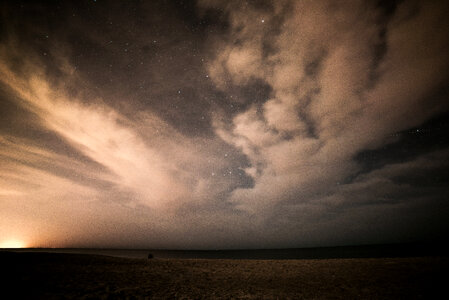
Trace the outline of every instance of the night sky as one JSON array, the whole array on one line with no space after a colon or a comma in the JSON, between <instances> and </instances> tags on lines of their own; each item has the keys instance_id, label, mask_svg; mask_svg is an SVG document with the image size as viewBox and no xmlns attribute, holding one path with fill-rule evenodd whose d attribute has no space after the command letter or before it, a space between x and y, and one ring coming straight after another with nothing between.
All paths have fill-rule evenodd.
<instances>
[{"instance_id":1,"label":"night sky","mask_svg":"<svg viewBox=\"0 0 449 300\"><path fill-rule=\"evenodd\" d=\"M444 240L449 232L449 1L216 1L96 1L3 1L0 5L0 246L217 249L236 248L278 248Z\"/></svg>"}]
</instances>

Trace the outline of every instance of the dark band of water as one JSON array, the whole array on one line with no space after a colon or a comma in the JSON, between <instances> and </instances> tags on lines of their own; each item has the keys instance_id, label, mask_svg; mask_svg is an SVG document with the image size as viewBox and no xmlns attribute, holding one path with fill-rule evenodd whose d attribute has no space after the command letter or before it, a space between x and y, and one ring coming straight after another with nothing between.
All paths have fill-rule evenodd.
<instances>
[{"instance_id":1,"label":"dark band of water","mask_svg":"<svg viewBox=\"0 0 449 300\"><path fill-rule=\"evenodd\" d=\"M48 249L44 248L34 249L15 249L13 251L67 253L75 253L105 255L117 257L136 258L147 258L150 252L154 258L202 259L319 259L342 258L369 258L392 257L408 257L431 256L446 256L449 251L447 246L439 244L395 244L391 245L374 245L306 248L282 249L259 249L237 250L167 250L145 249Z\"/></svg>"}]
</instances>

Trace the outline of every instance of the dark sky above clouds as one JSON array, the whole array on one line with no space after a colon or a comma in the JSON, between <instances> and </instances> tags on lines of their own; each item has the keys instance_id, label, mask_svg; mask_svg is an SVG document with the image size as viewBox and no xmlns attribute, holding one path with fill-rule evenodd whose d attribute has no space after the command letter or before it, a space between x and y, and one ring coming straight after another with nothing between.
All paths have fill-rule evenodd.
<instances>
[{"instance_id":1,"label":"dark sky above clouds","mask_svg":"<svg viewBox=\"0 0 449 300\"><path fill-rule=\"evenodd\" d=\"M447 1L227 1L209 0L187 1L98 1L4 1L0 6L0 246L14 242L33 247L212 248L277 248L439 240L449 233L449 6Z\"/></svg>"}]
</instances>

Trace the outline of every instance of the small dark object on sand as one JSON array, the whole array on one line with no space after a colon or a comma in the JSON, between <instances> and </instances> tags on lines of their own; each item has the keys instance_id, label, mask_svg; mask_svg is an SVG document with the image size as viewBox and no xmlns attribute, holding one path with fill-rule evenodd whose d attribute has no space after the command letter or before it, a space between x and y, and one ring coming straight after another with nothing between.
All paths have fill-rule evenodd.
<instances>
[{"instance_id":1,"label":"small dark object on sand","mask_svg":"<svg viewBox=\"0 0 449 300\"><path fill-rule=\"evenodd\" d=\"M154 258L153 254L149 253L148 255L148 259L150 259Z\"/></svg>"}]
</instances>

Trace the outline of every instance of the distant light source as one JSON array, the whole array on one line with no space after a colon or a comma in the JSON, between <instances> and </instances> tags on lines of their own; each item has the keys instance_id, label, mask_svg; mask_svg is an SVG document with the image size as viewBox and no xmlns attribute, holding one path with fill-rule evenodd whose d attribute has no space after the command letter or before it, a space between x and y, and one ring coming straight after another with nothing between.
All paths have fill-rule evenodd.
<instances>
[{"instance_id":1,"label":"distant light source","mask_svg":"<svg viewBox=\"0 0 449 300\"><path fill-rule=\"evenodd\" d=\"M0 248L25 248L26 246L26 245L23 241L15 240L6 240L0 243Z\"/></svg>"}]
</instances>

